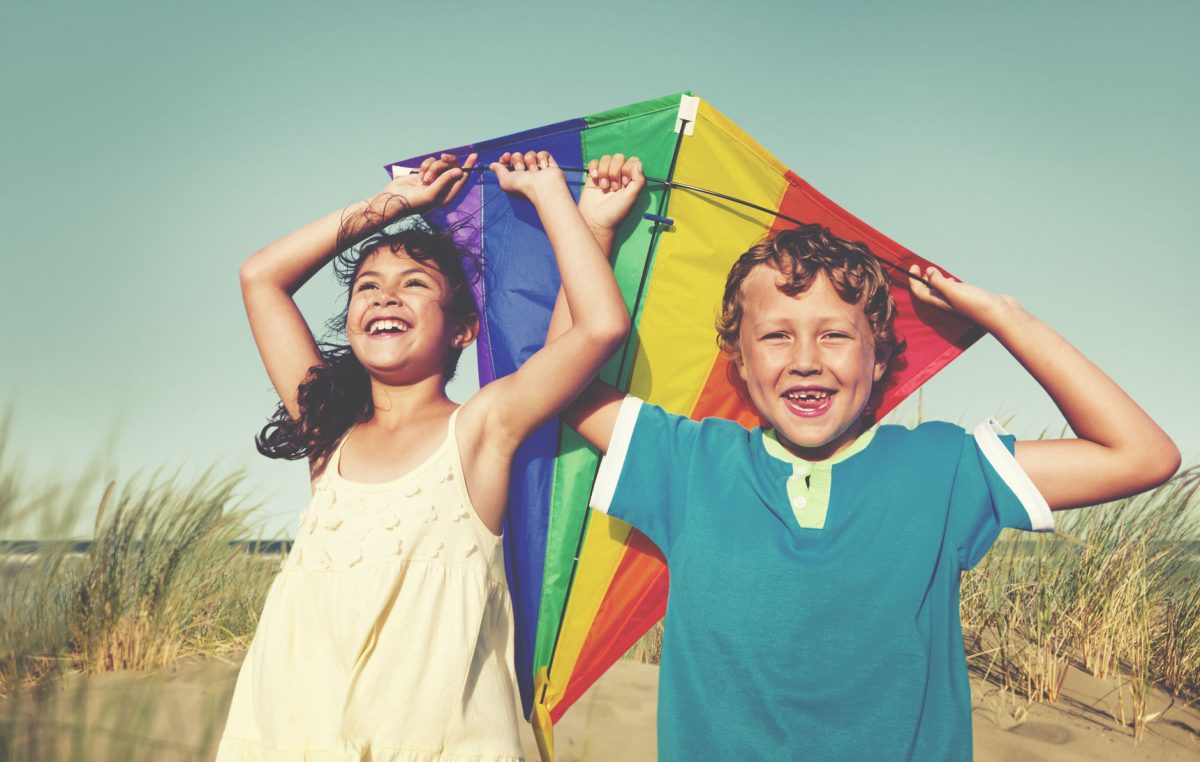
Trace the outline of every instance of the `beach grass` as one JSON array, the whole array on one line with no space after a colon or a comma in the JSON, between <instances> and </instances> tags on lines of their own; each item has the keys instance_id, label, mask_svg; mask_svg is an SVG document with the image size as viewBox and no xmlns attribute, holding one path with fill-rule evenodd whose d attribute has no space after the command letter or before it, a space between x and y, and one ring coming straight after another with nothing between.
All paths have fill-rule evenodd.
<instances>
[{"instance_id":1,"label":"beach grass","mask_svg":"<svg viewBox=\"0 0 1200 762\"><path fill-rule=\"evenodd\" d=\"M267 588L279 563L246 551L245 538L251 534L250 506L240 494L240 475L217 476L211 469L188 481L160 471L122 484L108 483L98 504L80 505L88 489L58 485L25 493L18 469L7 460L0 443L0 538L12 541L9 532L35 511L58 516L48 525L61 528L94 511L94 532L90 540L39 541L23 552L12 548L0 559L0 697L64 671L156 670L188 655L226 651L244 647L252 636Z\"/></svg>"},{"instance_id":2,"label":"beach grass","mask_svg":"<svg viewBox=\"0 0 1200 762\"><path fill-rule=\"evenodd\" d=\"M162 707L115 675L104 690L95 691L88 674L115 672L130 674L164 669L190 656L219 654L244 649L252 636L269 585L281 558L250 552L252 506L241 493L241 475L219 475L212 469L186 480L177 473L156 472L121 483L99 481L97 468L72 482L27 480L5 449L4 426L0 425L0 602L0 759L192 759L209 757L216 730L204 733L198 747L170 740L179 731L163 729ZM178 728L219 728L224 710L206 705L205 716L179 718ZM28 540L31 525L39 540ZM81 536L80 525L93 529Z\"/></svg>"},{"instance_id":3,"label":"beach grass","mask_svg":"<svg viewBox=\"0 0 1200 762\"><path fill-rule=\"evenodd\" d=\"M1200 468L1191 467L1155 491L1109 504L1057 514L1057 533L1033 537L1008 531L974 570L963 574L960 609L970 668L1006 693L1014 704L1057 700L1070 669L1110 681L1119 701L1114 721L1140 737L1148 720L1147 697L1155 685L1188 703L1200 698L1200 561L1197 556Z\"/></svg>"}]
</instances>

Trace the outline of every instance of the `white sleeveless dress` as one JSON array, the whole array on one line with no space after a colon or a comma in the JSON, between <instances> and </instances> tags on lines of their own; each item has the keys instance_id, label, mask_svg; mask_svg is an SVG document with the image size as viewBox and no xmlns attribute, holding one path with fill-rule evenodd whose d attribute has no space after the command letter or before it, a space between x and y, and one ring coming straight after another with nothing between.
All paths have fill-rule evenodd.
<instances>
[{"instance_id":1,"label":"white sleeveless dress","mask_svg":"<svg viewBox=\"0 0 1200 762\"><path fill-rule=\"evenodd\" d=\"M268 595L261 620L239 675L217 760L370 760L374 762L505 762L522 759L513 666L513 623L501 541L480 521L467 495L455 432L456 413L451 416L445 441L424 463L396 481L377 484L352 483L339 475L342 438L318 482L309 509L301 516L296 541Z\"/></svg>"}]
</instances>

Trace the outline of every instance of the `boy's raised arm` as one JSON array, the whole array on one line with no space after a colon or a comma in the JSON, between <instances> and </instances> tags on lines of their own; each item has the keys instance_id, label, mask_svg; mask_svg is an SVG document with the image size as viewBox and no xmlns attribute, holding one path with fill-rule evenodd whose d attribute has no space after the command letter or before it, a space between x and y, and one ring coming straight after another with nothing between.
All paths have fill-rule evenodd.
<instances>
[{"instance_id":1,"label":"boy's raised arm","mask_svg":"<svg viewBox=\"0 0 1200 762\"><path fill-rule=\"evenodd\" d=\"M1180 452L1165 432L1109 377L1055 331L1022 308L1015 299L948 278L934 267L924 273L933 290L914 280L913 293L921 301L965 316L989 331L1045 389L1078 439L1023 441L1016 443L1015 458L1053 509L1071 508L1121 498L1159 485L1171 477L1180 465Z\"/></svg>"},{"instance_id":2,"label":"boy's raised arm","mask_svg":"<svg viewBox=\"0 0 1200 762\"><path fill-rule=\"evenodd\" d=\"M589 162L587 179L579 203L579 211L606 259L610 256L616 229L628 214L644 185L641 162L635 157L614 154ZM562 413L563 419L602 453L606 454L624 394L598 379L592 381ZM573 314L564 290L560 290L547 332L547 345L573 326Z\"/></svg>"}]
</instances>

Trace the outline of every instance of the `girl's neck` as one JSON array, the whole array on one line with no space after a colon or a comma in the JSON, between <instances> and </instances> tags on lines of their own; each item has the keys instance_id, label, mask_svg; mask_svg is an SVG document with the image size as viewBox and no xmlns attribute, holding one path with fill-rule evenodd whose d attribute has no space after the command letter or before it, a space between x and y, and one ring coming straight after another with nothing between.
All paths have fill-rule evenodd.
<instances>
[{"instance_id":1,"label":"girl's neck","mask_svg":"<svg viewBox=\"0 0 1200 762\"><path fill-rule=\"evenodd\" d=\"M370 424L391 430L399 429L412 420L441 412L441 409L453 408L454 404L445 394L445 385L439 375L410 385L393 386L371 378L371 390L374 412Z\"/></svg>"}]
</instances>

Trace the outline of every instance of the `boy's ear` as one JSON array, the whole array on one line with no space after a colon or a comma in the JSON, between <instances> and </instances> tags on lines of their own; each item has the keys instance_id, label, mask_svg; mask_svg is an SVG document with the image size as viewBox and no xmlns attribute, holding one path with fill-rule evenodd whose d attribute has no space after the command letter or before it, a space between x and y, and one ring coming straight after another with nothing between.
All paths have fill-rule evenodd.
<instances>
[{"instance_id":1,"label":"boy's ear","mask_svg":"<svg viewBox=\"0 0 1200 762\"><path fill-rule=\"evenodd\" d=\"M876 358L873 373L873 381L876 383L880 381L886 373L890 360L890 352L886 351L876 351Z\"/></svg>"},{"instance_id":2,"label":"boy's ear","mask_svg":"<svg viewBox=\"0 0 1200 762\"><path fill-rule=\"evenodd\" d=\"M747 373L741 352L736 349L727 353L730 362L736 369L738 374L742 381L748 383Z\"/></svg>"}]
</instances>

